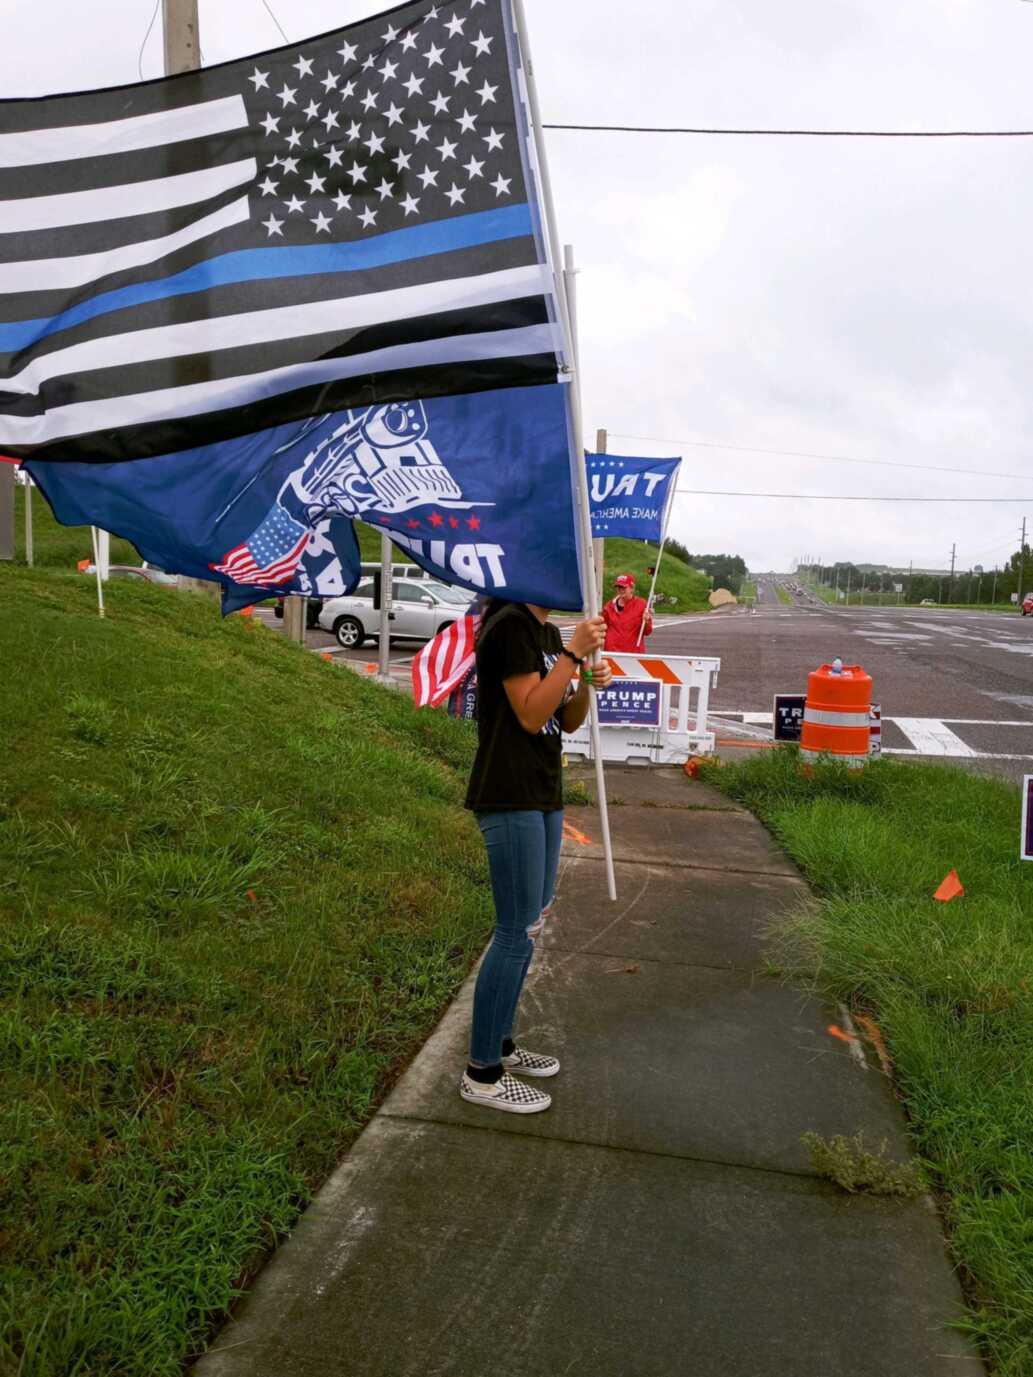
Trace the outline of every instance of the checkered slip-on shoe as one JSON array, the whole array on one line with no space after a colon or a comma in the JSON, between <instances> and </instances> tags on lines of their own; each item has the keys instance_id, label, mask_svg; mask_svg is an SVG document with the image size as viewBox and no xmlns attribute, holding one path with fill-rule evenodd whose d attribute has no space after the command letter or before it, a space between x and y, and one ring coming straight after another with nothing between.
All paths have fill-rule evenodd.
<instances>
[{"instance_id":1,"label":"checkered slip-on shoe","mask_svg":"<svg viewBox=\"0 0 1033 1377\"><path fill-rule=\"evenodd\" d=\"M459 1085L459 1092L462 1098L469 1102L513 1113L528 1114L544 1111L551 1106L551 1096L522 1082L513 1076L504 1072L500 1079L492 1085L473 1081L464 1072Z\"/></svg>"},{"instance_id":2,"label":"checkered slip-on shoe","mask_svg":"<svg viewBox=\"0 0 1033 1377\"><path fill-rule=\"evenodd\" d=\"M505 1069L520 1075L543 1078L553 1077L560 1071L560 1063L556 1057L534 1054L516 1045L512 1054L501 1059Z\"/></svg>"}]
</instances>

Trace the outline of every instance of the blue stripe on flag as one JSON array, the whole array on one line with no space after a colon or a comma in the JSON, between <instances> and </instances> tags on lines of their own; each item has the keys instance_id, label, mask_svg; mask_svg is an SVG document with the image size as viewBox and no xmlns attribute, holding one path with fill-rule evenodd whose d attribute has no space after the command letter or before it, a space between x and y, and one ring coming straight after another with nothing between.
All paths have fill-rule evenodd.
<instances>
[{"instance_id":1,"label":"blue stripe on flag","mask_svg":"<svg viewBox=\"0 0 1033 1377\"><path fill-rule=\"evenodd\" d=\"M114 311L162 299L246 281L362 270L532 234L533 228L529 205L524 203L394 231L363 241L306 246L235 251L203 262L169 278L146 282L105 293L70 308L55 317L0 324L0 352L10 352L28 347L51 334Z\"/></svg>"}]
</instances>

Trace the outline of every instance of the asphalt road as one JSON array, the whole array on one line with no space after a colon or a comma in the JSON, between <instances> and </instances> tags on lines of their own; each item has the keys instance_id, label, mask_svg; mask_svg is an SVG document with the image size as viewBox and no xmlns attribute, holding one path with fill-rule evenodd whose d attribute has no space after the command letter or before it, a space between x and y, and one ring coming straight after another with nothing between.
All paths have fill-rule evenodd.
<instances>
[{"instance_id":1,"label":"asphalt road","mask_svg":"<svg viewBox=\"0 0 1033 1377\"><path fill-rule=\"evenodd\" d=\"M720 736L767 736L774 693L804 693L808 672L839 655L845 664L859 664L873 677L873 697L882 707L884 750L902 756L953 761L1018 777L1033 770L1033 618L924 608L833 608L808 597L783 606L769 583L759 585L756 614L739 611L666 621L649 642L654 653L718 655L723 664L711 702Z\"/></svg>"},{"instance_id":2,"label":"asphalt road","mask_svg":"<svg viewBox=\"0 0 1033 1377\"><path fill-rule=\"evenodd\" d=\"M884 751L905 758L937 759L1018 778L1033 771L1033 618L921 608L833 608L805 594L784 606L770 582L761 581L755 615L742 609L659 618L648 648L654 654L719 656L723 664L710 704L718 740L750 742L770 739L770 717L774 693L804 693L809 671L839 655L845 664L860 664L873 678L874 699L882 706ZM312 652L328 654L362 672L376 673L378 650L375 640L358 650L343 651L329 632L309 631L306 644ZM411 662L421 643L413 642L391 648L391 676L403 686L410 682ZM267 608L257 613L272 626L282 626Z\"/></svg>"},{"instance_id":3,"label":"asphalt road","mask_svg":"<svg viewBox=\"0 0 1033 1377\"><path fill-rule=\"evenodd\" d=\"M376 674L379 667L379 648L377 639L370 639L362 648L344 650L331 633L316 628L306 631L306 648L314 653L332 656L335 662L349 662L356 671ZM413 656L419 651L424 643L419 641L409 641L391 647L390 657L391 677L403 685L411 684L411 664ZM255 613L266 625L282 631L283 623L269 607L259 607Z\"/></svg>"}]
</instances>

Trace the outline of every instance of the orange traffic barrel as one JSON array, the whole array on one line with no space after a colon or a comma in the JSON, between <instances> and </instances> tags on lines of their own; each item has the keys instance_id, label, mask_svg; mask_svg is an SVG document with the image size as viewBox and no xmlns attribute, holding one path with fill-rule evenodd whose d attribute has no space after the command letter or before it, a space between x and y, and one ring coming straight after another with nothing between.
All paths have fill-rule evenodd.
<instances>
[{"instance_id":1,"label":"orange traffic barrel","mask_svg":"<svg viewBox=\"0 0 1033 1377\"><path fill-rule=\"evenodd\" d=\"M809 675L800 745L801 755L810 760L824 753L849 765L862 766L868 762L870 747L870 719L872 679L859 665L838 667L838 661L836 666L825 664Z\"/></svg>"}]
</instances>

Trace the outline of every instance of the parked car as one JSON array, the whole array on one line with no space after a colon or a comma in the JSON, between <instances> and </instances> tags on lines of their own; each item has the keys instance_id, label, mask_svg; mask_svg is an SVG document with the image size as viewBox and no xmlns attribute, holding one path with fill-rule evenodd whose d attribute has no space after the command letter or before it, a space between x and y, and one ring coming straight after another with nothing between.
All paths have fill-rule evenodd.
<instances>
[{"instance_id":1,"label":"parked car","mask_svg":"<svg viewBox=\"0 0 1033 1377\"><path fill-rule=\"evenodd\" d=\"M431 579L395 578L392 584L391 636L398 639L429 640L458 618L466 615L474 598L473 594ZM322 628L333 633L341 646L347 649L361 647L369 637L379 639L380 611L373 606L373 583L371 579L361 583L350 596L325 600L319 616L319 623Z\"/></svg>"},{"instance_id":2,"label":"parked car","mask_svg":"<svg viewBox=\"0 0 1033 1377\"><path fill-rule=\"evenodd\" d=\"M415 564L399 564L392 565L393 576L397 579L402 578L424 580L430 580L433 576ZM306 624L309 631L320 626L320 615L325 599L310 595L307 600L306 617ZM379 573L381 569L380 562L364 563L360 565L362 581L372 579L375 573ZM274 614L277 618L283 619L285 598L281 596L276 599Z\"/></svg>"},{"instance_id":3,"label":"parked car","mask_svg":"<svg viewBox=\"0 0 1033 1377\"><path fill-rule=\"evenodd\" d=\"M162 586L171 587L178 587L178 576L169 574L164 571L148 565L134 566L113 563L109 567L109 579L125 579L148 582ZM79 565L80 572L92 576L97 572L93 561L81 561Z\"/></svg>"},{"instance_id":4,"label":"parked car","mask_svg":"<svg viewBox=\"0 0 1033 1377\"><path fill-rule=\"evenodd\" d=\"M1033 593L1029 593L1024 598L1021 609L1022 616L1033 615Z\"/></svg>"}]
</instances>

